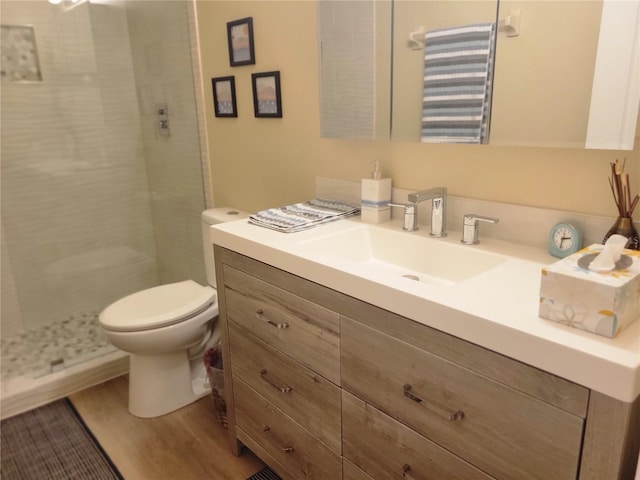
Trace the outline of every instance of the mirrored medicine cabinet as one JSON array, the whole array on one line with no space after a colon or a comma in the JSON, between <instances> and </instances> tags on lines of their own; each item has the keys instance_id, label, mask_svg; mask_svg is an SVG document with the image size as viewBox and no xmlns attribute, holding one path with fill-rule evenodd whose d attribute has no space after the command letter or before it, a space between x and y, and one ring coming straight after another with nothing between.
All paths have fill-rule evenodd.
<instances>
[{"instance_id":1,"label":"mirrored medicine cabinet","mask_svg":"<svg viewBox=\"0 0 640 480\"><path fill-rule=\"evenodd\" d=\"M420 41L426 31L492 22L497 28L493 62L493 84L488 139L490 145L533 146L632 150L637 127L640 92L640 2L608 0L548 0L400 0L342 1L318 0L318 18L320 73L321 136L333 138L390 138L403 141L421 141L424 50Z\"/></svg>"}]
</instances>

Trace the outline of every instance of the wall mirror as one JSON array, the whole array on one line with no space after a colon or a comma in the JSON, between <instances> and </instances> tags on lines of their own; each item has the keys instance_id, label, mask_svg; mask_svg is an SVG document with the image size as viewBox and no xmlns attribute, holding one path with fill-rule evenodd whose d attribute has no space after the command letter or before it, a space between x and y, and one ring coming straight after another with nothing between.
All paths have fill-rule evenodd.
<instances>
[{"instance_id":1,"label":"wall mirror","mask_svg":"<svg viewBox=\"0 0 640 480\"><path fill-rule=\"evenodd\" d=\"M640 85L638 33L640 21L640 2L623 2L612 0L590 0L577 2L569 0L538 1L534 0L393 0L392 107L391 138L405 141L423 141L423 100L425 57L423 48L410 40L412 33L490 22L500 27L502 21L519 18L519 34L513 37L501 27L496 36L492 102L488 143L494 145L535 146L578 148L632 149L636 130Z\"/></svg>"},{"instance_id":2,"label":"wall mirror","mask_svg":"<svg viewBox=\"0 0 640 480\"><path fill-rule=\"evenodd\" d=\"M390 125L390 108L392 0L345 0L341 1L327 0L317 0L316 5L318 24L318 46L320 94L320 135L324 138L371 139L389 137Z\"/></svg>"},{"instance_id":3,"label":"wall mirror","mask_svg":"<svg viewBox=\"0 0 640 480\"><path fill-rule=\"evenodd\" d=\"M453 1L449 0L428 1L394 0L393 51L392 136L397 139L439 143L487 143L488 135L481 128L481 123L490 124L491 94L491 77L494 53L495 33L486 29L496 24L498 0Z\"/></svg>"},{"instance_id":4,"label":"wall mirror","mask_svg":"<svg viewBox=\"0 0 640 480\"><path fill-rule=\"evenodd\" d=\"M425 58L423 46L410 39L420 39L422 32L481 23L494 23L497 27L488 138L490 145L531 146L632 150L637 130L640 87L640 2L612 0L410 0L359 0L347 1L317 0L320 83L321 136L332 138L388 138L404 141L421 141ZM501 21L518 18L518 36L500 28Z\"/></svg>"}]
</instances>

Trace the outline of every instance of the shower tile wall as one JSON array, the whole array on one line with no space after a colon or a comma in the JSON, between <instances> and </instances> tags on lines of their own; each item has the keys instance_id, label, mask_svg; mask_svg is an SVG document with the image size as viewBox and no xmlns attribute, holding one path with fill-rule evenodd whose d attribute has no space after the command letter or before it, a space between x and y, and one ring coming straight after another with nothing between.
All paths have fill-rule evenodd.
<instances>
[{"instance_id":1,"label":"shower tile wall","mask_svg":"<svg viewBox=\"0 0 640 480\"><path fill-rule=\"evenodd\" d=\"M2 23L33 25L41 64L43 81L31 83L2 82L2 224L11 270L2 267L2 284L15 282L23 328L31 328L105 306L108 302L142 286L157 283L157 275L145 166L141 143L140 126L125 14L123 9L110 9L106 15L95 15L92 11L103 6L86 3L68 12L63 12L44 1L24 2L2 1ZM3 336L13 333L4 330L5 318L17 314L6 310L2 301ZM133 260L134 266L124 277L119 266ZM106 260L112 268L102 269ZM110 31L108 38L100 31Z\"/></svg>"},{"instance_id":2,"label":"shower tile wall","mask_svg":"<svg viewBox=\"0 0 640 480\"><path fill-rule=\"evenodd\" d=\"M204 198L199 135L190 52L187 1L156 1L152 2L126 1L132 51L149 185L153 228L161 283L169 283L190 278L201 283L206 283L201 238L200 214L204 207ZM156 108L157 104L167 104L169 115L170 137L158 135L156 127Z\"/></svg>"},{"instance_id":3,"label":"shower tile wall","mask_svg":"<svg viewBox=\"0 0 640 480\"><path fill-rule=\"evenodd\" d=\"M2 300L1 325L3 338L55 321L98 311L118 297L149 286L189 278L204 282L199 213L204 207L199 147L191 73L185 2L131 2L104 5L86 3L65 13L44 1L1 1L2 24L33 24L44 81L32 83L2 82ZM157 102L168 103L171 137L156 136L154 108Z\"/></svg>"}]
</instances>

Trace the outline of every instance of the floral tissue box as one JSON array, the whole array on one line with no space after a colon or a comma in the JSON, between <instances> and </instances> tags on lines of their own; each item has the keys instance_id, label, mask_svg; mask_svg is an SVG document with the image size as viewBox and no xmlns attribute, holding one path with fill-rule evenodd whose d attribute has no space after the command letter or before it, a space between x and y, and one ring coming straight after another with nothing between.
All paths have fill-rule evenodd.
<instances>
[{"instance_id":1,"label":"floral tissue box","mask_svg":"<svg viewBox=\"0 0 640 480\"><path fill-rule=\"evenodd\" d=\"M594 244L541 270L539 316L543 318L608 337L613 337L640 317L640 251L624 250L613 271L600 273L589 270L587 265L603 250L603 245Z\"/></svg>"}]
</instances>

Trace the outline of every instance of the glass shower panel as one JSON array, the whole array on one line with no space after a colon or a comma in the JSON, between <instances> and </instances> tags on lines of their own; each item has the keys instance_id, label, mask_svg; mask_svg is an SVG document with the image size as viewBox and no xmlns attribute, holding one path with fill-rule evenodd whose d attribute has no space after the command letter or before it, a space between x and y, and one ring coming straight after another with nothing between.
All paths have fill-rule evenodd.
<instances>
[{"instance_id":1,"label":"glass shower panel","mask_svg":"<svg viewBox=\"0 0 640 480\"><path fill-rule=\"evenodd\" d=\"M202 248L200 215L204 207L203 181L192 63L190 53L187 1L126 1L132 50L133 66L136 82L151 203L152 222L161 284L192 278L204 285L206 281ZM168 133L159 127L159 111L166 107Z\"/></svg>"},{"instance_id":2,"label":"glass shower panel","mask_svg":"<svg viewBox=\"0 0 640 480\"><path fill-rule=\"evenodd\" d=\"M97 327L97 314L112 301L144 288L189 278L205 283L199 216L204 207L203 183L189 39L187 4L181 1L129 1L73 2L65 0L57 6L41 0L27 2L3 0L0 4L3 29L1 114L2 262L1 294L2 376L47 374L54 364L62 368L113 350ZM8 57L23 49L36 52L41 80L16 81L7 74L24 68ZM4 34L20 32L4 26L31 26L33 38L12 39Z\"/></svg>"}]
</instances>

